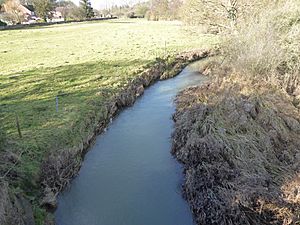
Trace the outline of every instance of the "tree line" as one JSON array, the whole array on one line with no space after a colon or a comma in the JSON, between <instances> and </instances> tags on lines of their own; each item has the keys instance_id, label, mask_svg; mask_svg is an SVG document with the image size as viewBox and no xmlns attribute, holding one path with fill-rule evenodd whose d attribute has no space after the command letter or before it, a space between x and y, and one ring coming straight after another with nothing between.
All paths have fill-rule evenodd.
<instances>
[{"instance_id":1,"label":"tree line","mask_svg":"<svg viewBox=\"0 0 300 225\"><path fill-rule=\"evenodd\" d=\"M30 6L34 9L36 15L44 21L51 20L55 11L59 11L65 20L82 20L91 18L95 16L102 17L111 16L133 18L146 18L149 20L173 20L181 18L181 11L183 4L183 0L151 0L146 2L138 3L132 6L127 5L117 6L112 6L112 7L100 10L96 10L92 8L90 0L81 0L79 6L78 6L69 0L59 0L61 1L53 0L0 0L0 12L2 11L0 19L7 21L11 21L11 23L16 24L21 23L25 21L25 16L19 8L20 4Z\"/></svg>"},{"instance_id":2,"label":"tree line","mask_svg":"<svg viewBox=\"0 0 300 225\"><path fill-rule=\"evenodd\" d=\"M43 21L45 22L52 19L54 15L55 11L60 12L62 16L65 20L82 20L91 18L95 16L95 14L91 4L90 0L80 0L79 7L71 1L67 0L55 1L57 0L0 0L0 20L7 21L13 24L19 24L25 21L26 17L20 8L20 5L26 5L30 10L34 11L37 16Z\"/></svg>"},{"instance_id":3,"label":"tree line","mask_svg":"<svg viewBox=\"0 0 300 225\"><path fill-rule=\"evenodd\" d=\"M112 7L100 10L96 10L92 8L90 0L80 0L79 6L68 0L0 0L0 7L5 6L6 13L2 13L0 19L13 21L13 23L20 23L24 21L23 15L18 8L19 4L32 5L38 17L45 21L52 18L54 9L59 12L65 20L82 20L91 18L95 16L102 17L111 16L133 18L146 18L149 20L182 20L188 24L197 25L204 25L216 31L227 29L233 29L236 25L238 21L240 21L248 14L254 13L256 8L265 6L268 0L255 0L251 1L245 0L151 0L133 5L112 6Z\"/></svg>"},{"instance_id":4,"label":"tree line","mask_svg":"<svg viewBox=\"0 0 300 225\"><path fill-rule=\"evenodd\" d=\"M113 6L108 9L101 10L100 13L105 14L109 13L120 18L121 17L136 18L134 17L142 18L146 18L149 20L173 20L181 18L181 8L183 5L183 0L151 0L146 2L138 3L132 6L127 5L119 6Z\"/></svg>"}]
</instances>

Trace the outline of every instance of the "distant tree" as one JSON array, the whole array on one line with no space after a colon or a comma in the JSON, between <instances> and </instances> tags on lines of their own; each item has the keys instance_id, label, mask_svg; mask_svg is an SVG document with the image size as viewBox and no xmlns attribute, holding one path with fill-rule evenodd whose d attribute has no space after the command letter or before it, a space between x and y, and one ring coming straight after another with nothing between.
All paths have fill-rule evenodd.
<instances>
[{"instance_id":1,"label":"distant tree","mask_svg":"<svg viewBox=\"0 0 300 225\"><path fill-rule=\"evenodd\" d=\"M183 3L182 0L170 0L169 3L169 11L170 11L169 15L171 20L180 19L181 11Z\"/></svg>"},{"instance_id":2,"label":"distant tree","mask_svg":"<svg viewBox=\"0 0 300 225\"><path fill-rule=\"evenodd\" d=\"M150 9L148 13L148 19L155 20L167 20L178 19L180 14L179 11L183 3L182 4L182 0L151 0L150 3Z\"/></svg>"},{"instance_id":3,"label":"distant tree","mask_svg":"<svg viewBox=\"0 0 300 225\"><path fill-rule=\"evenodd\" d=\"M223 30L234 30L239 21L242 21L246 16L250 14L255 13L256 9L262 8L271 1L269 0L215 0L185 0L183 11L184 20L190 24L204 24L216 29Z\"/></svg>"},{"instance_id":4,"label":"distant tree","mask_svg":"<svg viewBox=\"0 0 300 225\"><path fill-rule=\"evenodd\" d=\"M138 17L136 16L134 11L129 11L131 12L127 13L126 17L127 15L127 18L134 18Z\"/></svg>"},{"instance_id":5,"label":"distant tree","mask_svg":"<svg viewBox=\"0 0 300 225\"><path fill-rule=\"evenodd\" d=\"M165 19L168 18L169 9L168 4L168 0L152 0L151 3L150 11L152 19L155 20Z\"/></svg>"},{"instance_id":6,"label":"distant tree","mask_svg":"<svg viewBox=\"0 0 300 225\"><path fill-rule=\"evenodd\" d=\"M147 2L143 3L139 3L134 6L134 10L137 17L141 17L144 18L149 10L150 10L149 3Z\"/></svg>"},{"instance_id":7,"label":"distant tree","mask_svg":"<svg viewBox=\"0 0 300 225\"><path fill-rule=\"evenodd\" d=\"M24 14L20 9L20 4L18 1L14 0L7 0L3 3L3 7L5 12L2 16L2 20L3 19L7 21L8 21L13 24L18 24L22 23L25 19L25 15Z\"/></svg>"},{"instance_id":8,"label":"distant tree","mask_svg":"<svg viewBox=\"0 0 300 225\"><path fill-rule=\"evenodd\" d=\"M38 16L44 20L46 22L49 17L50 19L51 15L51 11L52 11L54 7L54 3L56 3L52 0L32 0L32 2L34 6L36 12Z\"/></svg>"},{"instance_id":9,"label":"distant tree","mask_svg":"<svg viewBox=\"0 0 300 225\"><path fill-rule=\"evenodd\" d=\"M5 0L0 0L0 11L1 11L3 6L5 2Z\"/></svg>"},{"instance_id":10,"label":"distant tree","mask_svg":"<svg viewBox=\"0 0 300 225\"><path fill-rule=\"evenodd\" d=\"M104 9L100 10L95 10L96 17L97 16L102 17L106 17L109 13L110 15L110 11L107 9Z\"/></svg>"},{"instance_id":11,"label":"distant tree","mask_svg":"<svg viewBox=\"0 0 300 225\"><path fill-rule=\"evenodd\" d=\"M19 2L23 5L33 5L32 0L19 0Z\"/></svg>"},{"instance_id":12,"label":"distant tree","mask_svg":"<svg viewBox=\"0 0 300 225\"><path fill-rule=\"evenodd\" d=\"M90 0L81 0L80 3L81 8L83 12L84 18L88 19L93 17L95 16L92 6L91 8L91 4Z\"/></svg>"},{"instance_id":13,"label":"distant tree","mask_svg":"<svg viewBox=\"0 0 300 225\"><path fill-rule=\"evenodd\" d=\"M131 17L133 15L134 17L135 11L134 13L133 8L126 4L122 6L116 6L118 5L112 6L109 10L109 14L119 17L119 18L124 17Z\"/></svg>"},{"instance_id":14,"label":"distant tree","mask_svg":"<svg viewBox=\"0 0 300 225\"><path fill-rule=\"evenodd\" d=\"M186 22L193 24L207 24L214 27L223 28L230 28L230 26L235 24L237 17L237 0L209 0L211 1L203 0L186 0L184 10L185 10L184 14Z\"/></svg>"},{"instance_id":15,"label":"distant tree","mask_svg":"<svg viewBox=\"0 0 300 225\"><path fill-rule=\"evenodd\" d=\"M70 8L69 15L69 19L72 20L82 20L86 19L86 18L82 9L82 8L75 6L77 7L74 7Z\"/></svg>"},{"instance_id":16,"label":"distant tree","mask_svg":"<svg viewBox=\"0 0 300 225\"><path fill-rule=\"evenodd\" d=\"M75 5L72 1L67 1L64 0L57 2L56 6L56 11L60 12L65 21L68 20L79 20L83 18L81 17L80 16L80 11L79 7Z\"/></svg>"}]
</instances>

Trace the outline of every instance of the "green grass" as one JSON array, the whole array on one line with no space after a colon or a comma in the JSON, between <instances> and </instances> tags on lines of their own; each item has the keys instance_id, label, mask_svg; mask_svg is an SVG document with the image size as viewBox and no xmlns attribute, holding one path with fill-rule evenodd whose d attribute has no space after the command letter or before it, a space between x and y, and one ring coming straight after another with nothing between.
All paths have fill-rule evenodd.
<instances>
[{"instance_id":1,"label":"green grass","mask_svg":"<svg viewBox=\"0 0 300 225\"><path fill-rule=\"evenodd\" d=\"M57 25L29 29L0 31L0 63L1 67L0 76L0 121L6 134L7 144L7 149L18 154L22 153L22 160L14 170L19 179L14 183L29 193L29 188L37 186L40 162L49 152L76 145L87 135L94 123L96 118L101 118L104 114L103 105L130 80L137 76L137 71L152 62L157 58L165 55L165 42L167 47L167 52L171 55L184 50L206 47L216 43L216 38L189 32L177 22L149 22L142 20L91 22ZM16 115L18 115L23 138L19 137L16 125ZM59 113L55 110L55 98L59 94ZM7 165L1 164L0 172L6 171Z\"/></svg>"}]
</instances>

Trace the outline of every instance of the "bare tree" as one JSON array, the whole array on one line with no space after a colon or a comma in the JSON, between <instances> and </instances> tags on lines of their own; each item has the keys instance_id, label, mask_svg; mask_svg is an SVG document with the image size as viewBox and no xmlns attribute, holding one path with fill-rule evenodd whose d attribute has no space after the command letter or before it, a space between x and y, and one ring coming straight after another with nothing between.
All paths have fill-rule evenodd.
<instances>
[{"instance_id":1,"label":"bare tree","mask_svg":"<svg viewBox=\"0 0 300 225\"><path fill-rule=\"evenodd\" d=\"M182 1L180 0L151 0L150 3L150 8L149 15L150 19L154 20L169 19L177 19L179 14L179 10L182 4Z\"/></svg>"},{"instance_id":2,"label":"bare tree","mask_svg":"<svg viewBox=\"0 0 300 225\"><path fill-rule=\"evenodd\" d=\"M60 12L65 21L69 19L82 19L78 17L80 16L75 16L76 12L74 12L79 10L79 8L71 1L66 1L62 0L64 1L59 1L57 4L56 11Z\"/></svg>"},{"instance_id":3,"label":"bare tree","mask_svg":"<svg viewBox=\"0 0 300 225\"><path fill-rule=\"evenodd\" d=\"M263 8L263 6L272 2L277 1L275 0L238 0L186 0L184 5L183 12L184 18L187 23L194 24L204 24L217 29L228 30L234 30L238 23L242 20L248 15L254 12L258 11L253 9Z\"/></svg>"},{"instance_id":4,"label":"bare tree","mask_svg":"<svg viewBox=\"0 0 300 225\"><path fill-rule=\"evenodd\" d=\"M181 14L180 11L182 7L183 3L183 1L181 0L170 0L169 3L170 19L175 20L173 19L178 19L182 16L179 15Z\"/></svg>"},{"instance_id":5,"label":"bare tree","mask_svg":"<svg viewBox=\"0 0 300 225\"><path fill-rule=\"evenodd\" d=\"M50 15L51 10L52 12L53 6L53 1L49 0L32 0L34 6L36 11L37 15L41 18L46 22Z\"/></svg>"},{"instance_id":6,"label":"bare tree","mask_svg":"<svg viewBox=\"0 0 300 225\"><path fill-rule=\"evenodd\" d=\"M156 20L165 19L167 17L168 7L168 0L151 0L150 9L150 14L149 16L151 20Z\"/></svg>"},{"instance_id":7,"label":"bare tree","mask_svg":"<svg viewBox=\"0 0 300 225\"><path fill-rule=\"evenodd\" d=\"M0 0L0 11L1 11L3 6L5 2L5 0Z\"/></svg>"},{"instance_id":8,"label":"bare tree","mask_svg":"<svg viewBox=\"0 0 300 225\"><path fill-rule=\"evenodd\" d=\"M3 5L3 6L5 13L4 15L3 15L6 20L10 21L14 24L18 24L22 23L25 19L25 14L21 11L20 6L21 6L19 2L15 0L7 0Z\"/></svg>"}]
</instances>

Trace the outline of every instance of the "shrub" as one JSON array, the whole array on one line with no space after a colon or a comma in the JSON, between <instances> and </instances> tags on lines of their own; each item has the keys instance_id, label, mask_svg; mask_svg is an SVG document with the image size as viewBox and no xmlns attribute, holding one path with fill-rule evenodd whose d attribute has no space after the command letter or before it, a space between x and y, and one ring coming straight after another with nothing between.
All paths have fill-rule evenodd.
<instances>
[{"instance_id":1,"label":"shrub","mask_svg":"<svg viewBox=\"0 0 300 225\"><path fill-rule=\"evenodd\" d=\"M7 26L7 23L4 22L0 20L0 26Z\"/></svg>"},{"instance_id":2,"label":"shrub","mask_svg":"<svg viewBox=\"0 0 300 225\"><path fill-rule=\"evenodd\" d=\"M253 77L254 76L274 82L279 82L281 86L287 90L291 88L295 90L297 85L299 85L300 53L300 2L289 0L273 4L269 4L268 8L260 11L256 14L247 18L244 23L239 24L235 33L228 36L224 46L227 65L230 65L240 75Z\"/></svg>"}]
</instances>

